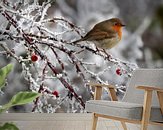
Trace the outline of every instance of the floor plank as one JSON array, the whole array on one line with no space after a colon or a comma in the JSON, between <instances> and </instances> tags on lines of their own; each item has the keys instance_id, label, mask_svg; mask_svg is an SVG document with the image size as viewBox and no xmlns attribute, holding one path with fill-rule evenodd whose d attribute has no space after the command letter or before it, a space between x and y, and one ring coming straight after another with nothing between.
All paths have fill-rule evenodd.
<instances>
[{"instance_id":1,"label":"floor plank","mask_svg":"<svg viewBox=\"0 0 163 130\"><path fill-rule=\"evenodd\" d=\"M48 114L30 113L4 113L0 115L0 124L4 123L5 122L12 122L16 124L20 129L21 130L91 130L91 123L92 115L87 113L79 113L75 114L69 113L62 113ZM97 126L97 130L123 130L121 124L118 122L112 120L101 118L100 117Z\"/></svg>"}]
</instances>

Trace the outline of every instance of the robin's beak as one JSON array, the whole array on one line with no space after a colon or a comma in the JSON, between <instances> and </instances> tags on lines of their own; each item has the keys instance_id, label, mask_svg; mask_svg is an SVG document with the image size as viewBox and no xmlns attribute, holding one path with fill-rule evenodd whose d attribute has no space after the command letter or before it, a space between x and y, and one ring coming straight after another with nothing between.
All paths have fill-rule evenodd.
<instances>
[{"instance_id":1,"label":"robin's beak","mask_svg":"<svg viewBox=\"0 0 163 130\"><path fill-rule=\"evenodd\" d=\"M121 24L122 28L123 27L127 25Z\"/></svg>"}]
</instances>

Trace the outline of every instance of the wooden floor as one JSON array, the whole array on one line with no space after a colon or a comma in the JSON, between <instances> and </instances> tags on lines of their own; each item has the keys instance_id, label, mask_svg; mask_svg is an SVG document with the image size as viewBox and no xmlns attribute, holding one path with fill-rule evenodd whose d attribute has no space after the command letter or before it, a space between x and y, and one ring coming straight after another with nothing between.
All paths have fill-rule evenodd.
<instances>
[{"instance_id":1,"label":"wooden floor","mask_svg":"<svg viewBox=\"0 0 163 130\"><path fill-rule=\"evenodd\" d=\"M0 124L4 123L5 122L14 122L18 126L20 130L91 130L91 121L92 115L90 114L84 113L86 114L81 113L83 114L62 113L48 114L28 113L11 113L7 114L1 114L0 117ZM121 124L118 122L106 119L99 118L98 127L97 125L97 130L123 130ZM136 128L129 128L129 130L137 130L141 129L137 126L133 126Z\"/></svg>"}]
</instances>

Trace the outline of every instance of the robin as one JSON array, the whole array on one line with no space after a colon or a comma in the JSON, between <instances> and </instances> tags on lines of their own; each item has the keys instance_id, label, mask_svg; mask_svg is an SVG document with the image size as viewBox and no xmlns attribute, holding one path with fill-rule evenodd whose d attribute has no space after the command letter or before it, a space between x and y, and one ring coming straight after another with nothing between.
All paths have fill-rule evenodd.
<instances>
[{"instance_id":1,"label":"robin","mask_svg":"<svg viewBox=\"0 0 163 130\"><path fill-rule=\"evenodd\" d=\"M122 36L122 27L126 25L122 24L121 20L117 18L112 18L107 20L106 20L96 24L84 37L72 43L76 43L84 41L88 41L93 42L95 43L96 47L103 49L110 49L116 45L117 45L120 40L121 40Z\"/></svg>"}]
</instances>

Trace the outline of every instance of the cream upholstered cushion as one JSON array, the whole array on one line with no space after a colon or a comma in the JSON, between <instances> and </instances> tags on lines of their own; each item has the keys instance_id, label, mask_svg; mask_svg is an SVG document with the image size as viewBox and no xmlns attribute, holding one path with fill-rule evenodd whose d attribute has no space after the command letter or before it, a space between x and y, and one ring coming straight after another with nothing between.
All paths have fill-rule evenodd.
<instances>
[{"instance_id":1,"label":"cream upholstered cushion","mask_svg":"<svg viewBox=\"0 0 163 130\"><path fill-rule=\"evenodd\" d=\"M135 88L140 85L144 86L155 87L163 88L163 69L142 69L144 68L135 70L127 86L127 90L122 101L117 101L91 100L86 102L86 110L89 112L93 112L99 114L106 115L114 117L118 117L127 119L136 120L141 120L142 118L143 107L144 97L144 90L139 90ZM163 124L163 114L161 113L160 106L158 100L158 98L155 91L152 96L152 102L151 106L152 106L150 118L151 121L158 122L162 122Z\"/></svg>"},{"instance_id":2,"label":"cream upholstered cushion","mask_svg":"<svg viewBox=\"0 0 163 130\"><path fill-rule=\"evenodd\" d=\"M91 100L86 102L86 109L88 112L92 112L100 114L112 116L117 117L128 119L137 120L141 120L142 114L143 106L142 104L132 103L116 101L97 100ZM163 122L163 117L161 113L160 108L156 107L152 107L151 116L150 120L152 121L159 122Z\"/></svg>"}]
</instances>

